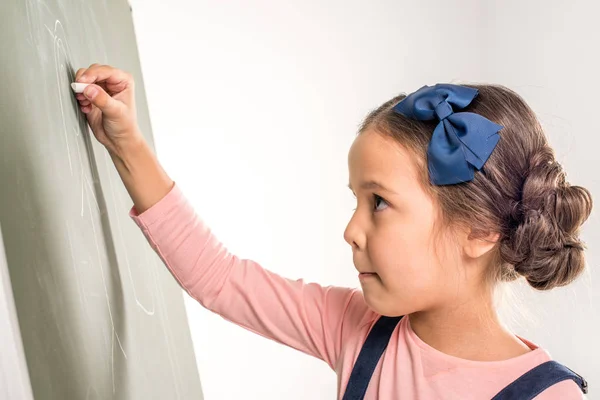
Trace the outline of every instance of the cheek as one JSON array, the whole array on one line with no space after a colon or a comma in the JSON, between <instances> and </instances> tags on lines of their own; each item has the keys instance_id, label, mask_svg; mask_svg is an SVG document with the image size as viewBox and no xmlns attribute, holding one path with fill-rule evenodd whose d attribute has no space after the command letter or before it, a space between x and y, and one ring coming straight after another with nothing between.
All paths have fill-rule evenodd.
<instances>
[{"instance_id":1,"label":"cheek","mask_svg":"<svg viewBox=\"0 0 600 400\"><path fill-rule=\"evenodd\" d=\"M376 241L373 237L369 242L371 260L382 280L382 298L387 297L390 303L401 304L414 310L431 303L440 286L446 278L443 272L443 267L440 263L435 252L437 244L431 242L432 238L430 224L416 224L409 227L382 230Z\"/></svg>"},{"instance_id":2,"label":"cheek","mask_svg":"<svg viewBox=\"0 0 600 400\"><path fill-rule=\"evenodd\" d=\"M396 234L393 240L389 240L384 244L373 249L374 255L373 261L386 285L392 290L402 290L409 295L414 291L427 289L438 274L440 266L433 252L434 248L427 243L428 238L413 232L413 234Z\"/></svg>"},{"instance_id":3,"label":"cheek","mask_svg":"<svg viewBox=\"0 0 600 400\"><path fill-rule=\"evenodd\" d=\"M427 252L427 248L407 245L413 241L403 242L398 240L396 249L383 249L377 253L383 256L393 257L385 260L372 260L376 263L380 280L377 284L363 285L364 298L368 305L375 311L381 314L390 316L405 315L418 311L425 310L438 303L443 291L444 282L439 270L440 266L435 259Z\"/></svg>"}]
</instances>

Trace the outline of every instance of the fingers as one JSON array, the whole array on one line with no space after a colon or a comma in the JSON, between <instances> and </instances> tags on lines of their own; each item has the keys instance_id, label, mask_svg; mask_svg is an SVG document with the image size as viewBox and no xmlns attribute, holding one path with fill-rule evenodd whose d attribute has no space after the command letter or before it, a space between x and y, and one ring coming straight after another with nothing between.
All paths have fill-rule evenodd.
<instances>
[{"instance_id":1,"label":"fingers","mask_svg":"<svg viewBox=\"0 0 600 400\"><path fill-rule=\"evenodd\" d=\"M77 93L75 96L78 101L80 108L82 112L87 114L92 108L91 101L87 99L83 93Z\"/></svg>"},{"instance_id":2,"label":"fingers","mask_svg":"<svg viewBox=\"0 0 600 400\"><path fill-rule=\"evenodd\" d=\"M88 68L81 68L77 70L75 77L75 82L78 82L79 80L79 79L87 69ZM98 65L96 64L91 64L94 65Z\"/></svg>"},{"instance_id":3,"label":"fingers","mask_svg":"<svg viewBox=\"0 0 600 400\"><path fill-rule=\"evenodd\" d=\"M109 92L119 92L129 87L133 87L134 82L131 74L116 68L107 65L93 64L86 68L81 68L76 72L75 82L100 84L100 86L105 86Z\"/></svg>"},{"instance_id":4,"label":"fingers","mask_svg":"<svg viewBox=\"0 0 600 400\"><path fill-rule=\"evenodd\" d=\"M75 81L78 82L80 77L90 68L101 65L96 63L95 64L91 64L88 68L81 68L77 70L75 77Z\"/></svg>"},{"instance_id":5,"label":"fingers","mask_svg":"<svg viewBox=\"0 0 600 400\"><path fill-rule=\"evenodd\" d=\"M104 116L115 119L126 116L129 107L135 107L134 102L133 78L131 74L108 65L92 64L87 68L81 68L76 72L75 81L89 84L83 94L75 94L79 103L81 111L86 114L93 112L97 107ZM125 94L123 96L115 96L119 94Z\"/></svg>"},{"instance_id":6,"label":"fingers","mask_svg":"<svg viewBox=\"0 0 600 400\"><path fill-rule=\"evenodd\" d=\"M99 108L103 114L110 118L111 117L115 118L121 116L124 104L114 99L100 87L94 84L87 86L83 94L89 103L84 103L85 100L82 101L82 112L86 113L91 111L93 105Z\"/></svg>"}]
</instances>

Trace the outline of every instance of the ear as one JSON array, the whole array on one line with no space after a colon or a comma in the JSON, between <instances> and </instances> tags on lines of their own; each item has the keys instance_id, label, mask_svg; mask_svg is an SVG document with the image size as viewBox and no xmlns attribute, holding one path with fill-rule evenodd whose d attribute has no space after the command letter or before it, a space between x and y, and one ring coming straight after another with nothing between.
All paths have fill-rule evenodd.
<instances>
[{"instance_id":1,"label":"ear","mask_svg":"<svg viewBox=\"0 0 600 400\"><path fill-rule=\"evenodd\" d=\"M484 255L490 251L496 244L500 237L499 233L490 233L486 236L481 238L471 238L471 232L468 233L463 243L463 249L466 255L471 258L475 259L480 257Z\"/></svg>"}]
</instances>

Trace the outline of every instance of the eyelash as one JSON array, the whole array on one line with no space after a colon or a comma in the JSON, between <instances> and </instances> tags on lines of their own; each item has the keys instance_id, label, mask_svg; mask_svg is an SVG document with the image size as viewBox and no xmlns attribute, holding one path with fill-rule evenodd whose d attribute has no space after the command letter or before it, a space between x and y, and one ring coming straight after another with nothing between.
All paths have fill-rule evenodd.
<instances>
[{"instance_id":1,"label":"eyelash","mask_svg":"<svg viewBox=\"0 0 600 400\"><path fill-rule=\"evenodd\" d=\"M375 202L375 208L374 212L378 212L383 211L381 210L378 211L376 206L377 204L377 200L381 200L383 202L387 204L387 201L382 197L376 194L373 194L374 204ZM355 208L352 210L354 211L357 209ZM354 198L356 199L356 197L354 194Z\"/></svg>"},{"instance_id":2,"label":"eyelash","mask_svg":"<svg viewBox=\"0 0 600 400\"><path fill-rule=\"evenodd\" d=\"M382 197L375 194L374 193L375 204L376 206L378 198L379 199L387 205L387 201L383 198ZM381 211L380 209L379 211Z\"/></svg>"}]
</instances>

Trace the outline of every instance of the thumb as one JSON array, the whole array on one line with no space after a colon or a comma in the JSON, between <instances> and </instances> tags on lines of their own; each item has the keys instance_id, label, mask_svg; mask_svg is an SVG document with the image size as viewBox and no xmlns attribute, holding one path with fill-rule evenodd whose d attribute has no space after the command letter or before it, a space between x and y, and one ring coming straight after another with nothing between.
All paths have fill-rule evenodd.
<instances>
[{"instance_id":1,"label":"thumb","mask_svg":"<svg viewBox=\"0 0 600 400\"><path fill-rule=\"evenodd\" d=\"M118 101L114 99L109 95L100 87L96 85L90 85L85 88L83 93L86 98L94 105L100 109L107 117L116 117L120 113L120 109L121 105Z\"/></svg>"}]
</instances>

